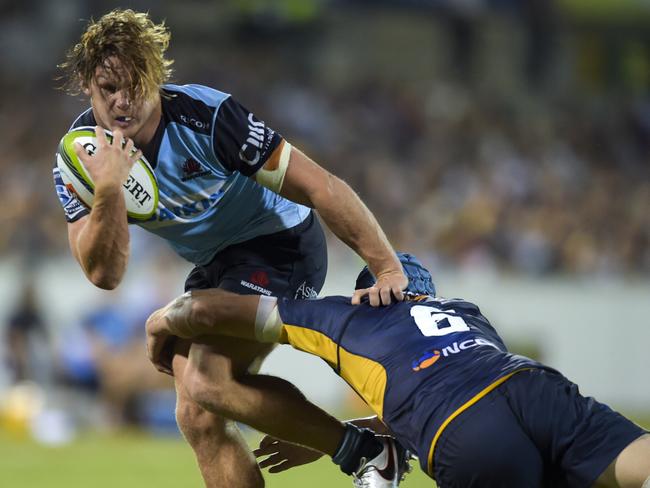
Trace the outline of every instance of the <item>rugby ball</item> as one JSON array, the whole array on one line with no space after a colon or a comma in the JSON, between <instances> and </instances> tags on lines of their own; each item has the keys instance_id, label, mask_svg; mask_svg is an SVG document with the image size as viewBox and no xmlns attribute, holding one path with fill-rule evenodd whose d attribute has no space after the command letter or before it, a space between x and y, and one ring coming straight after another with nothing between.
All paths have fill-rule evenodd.
<instances>
[{"instance_id":1,"label":"rugby ball","mask_svg":"<svg viewBox=\"0 0 650 488\"><path fill-rule=\"evenodd\" d=\"M94 127L79 127L68 132L60 141L57 153L57 165L64 183L69 190L88 208L92 208L94 196L94 184L86 169L74 151L74 143L79 142L89 154L93 154L97 149ZM123 189L128 216L137 220L147 220L154 214L158 205L158 186L153 170L143 155L133 166L126 181L123 185ZM110 130L105 130L107 138L112 142L112 134Z\"/></svg>"}]
</instances>

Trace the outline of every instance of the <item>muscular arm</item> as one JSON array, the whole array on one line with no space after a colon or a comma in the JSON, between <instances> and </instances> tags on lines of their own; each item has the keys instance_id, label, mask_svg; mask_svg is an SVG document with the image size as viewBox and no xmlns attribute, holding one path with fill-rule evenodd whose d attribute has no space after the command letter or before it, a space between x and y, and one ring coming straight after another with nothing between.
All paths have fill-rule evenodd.
<instances>
[{"instance_id":1,"label":"muscular arm","mask_svg":"<svg viewBox=\"0 0 650 488\"><path fill-rule=\"evenodd\" d=\"M171 301L164 307L152 313L146 322L147 344L147 352L150 360L158 370L171 375L171 362L165 347L168 337L173 336L190 339L202 336L217 335L233 337L256 341L255 324L260 297L256 295L239 295L219 289L207 289L188 292Z\"/></svg>"},{"instance_id":2,"label":"muscular arm","mask_svg":"<svg viewBox=\"0 0 650 488\"><path fill-rule=\"evenodd\" d=\"M185 338L193 338L205 335L222 335L256 341L255 322L260 296L256 295L240 295L216 288L203 290L194 290L181 295L159 311L166 322L166 326L172 334Z\"/></svg>"},{"instance_id":3,"label":"muscular arm","mask_svg":"<svg viewBox=\"0 0 650 488\"><path fill-rule=\"evenodd\" d=\"M279 439L270 435L266 435L261 440L258 448L252 452L258 458L265 458L259 460L259 464L260 468L269 468L269 473L279 473L295 467L311 463L321 458L324 455L318 451L305 446ZM377 434L392 435L386 426L376 416L356 419L345 421L355 425L371 429Z\"/></svg>"},{"instance_id":4,"label":"muscular arm","mask_svg":"<svg viewBox=\"0 0 650 488\"><path fill-rule=\"evenodd\" d=\"M133 152L133 140L128 140L122 146L122 135L119 129L115 131L113 141L108 141L103 129L95 127L97 146L96 154L90 155L79 145L75 145L75 152L89 173L95 185L93 205L89 215L75 222L68 224L68 234L71 251L89 280L99 288L112 289L118 286L124 275L128 261L129 251L129 236L126 206L122 190L122 185L135 161L142 155L140 151Z\"/></svg>"},{"instance_id":5,"label":"muscular arm","mask_svg":"<svg viewBox=\"0 0 650 488\"><path fill-rule=\"evenodd\" d=\"M381 228L372 214L355 193L347 184L321 167L299 150L288 143L230 97L223 102L216 122L221 128L215 132L222 135L214 141L216 159L224 161L229 169L239 171L248 176L252 176L260 184L290 200L316 209L329 228L344 242L363 258L376 278L376 285L366 290L355 292L352 303L358 303L361 297L368 294L371 305L391 304L391 294L401 301L404 296L402 292L408 283L398 259Z\"/></svg>"},{"instance_id":6,"label":"muscular arm","mask_svg":"<svg viewBox=\"0 0 650 488\"><path fill-rule=\"evenodd\" d=\"M114 289L121 281L124 275L128 261L129 253L129 236L125 205L121 187L114 188L108 187L104 188L98 187L95 192L95 201L90 214L73 223L68 224L68 235L70 248L73 255L79 263L86 276L95 286L105 289Z\"/></svg>"},{"instance_id":7,"label":"muscular arm","mask_svg":"<svg viewBox=\"0 0 650 488\"><path fill-rule=\"evenodd\" d=\"M328 226L339 238L359 254L368 264L369 268L377 278L376 290L369 292L371 305L386 304L391 303L391 291L398 300L403 299L402 290L407 286L407 280L403 273L401 265L385 235L374 216L357 195L344 181L322 168L295 147L292 150L283 185L280 194L293 201L315 208ZM355 299L360 298L355 293Z\"/></svg>"}]
</instances>

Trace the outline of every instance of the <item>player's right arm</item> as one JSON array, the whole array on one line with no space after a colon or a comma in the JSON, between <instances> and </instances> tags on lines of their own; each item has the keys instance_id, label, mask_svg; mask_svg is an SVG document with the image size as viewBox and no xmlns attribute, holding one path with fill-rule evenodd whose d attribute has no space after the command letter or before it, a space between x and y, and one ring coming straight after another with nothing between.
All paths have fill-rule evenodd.
<instances>
[{"instance_id":1,"label":"player's right arm","mask_svg":"<svg viewBox=\"0 0 650 488\"><path fill-rule=\"evenodd\" d=\"M135 162L141 155L140 150L131 155L134 141L128 140L124 146L110 143L101 128L95 127L98 147L94 155L90 155L79 145L75 144L75 153L82 162L93 180L95 187L93 207L88 215L68 224L68 235L71 252L80 265L85 275L95 286L105 289L113 289L119 285L125 273L129 255L129 236L126 206L122 190L122 186ZM116 129L113 141L122 141L122 134Z\"/></svg>"}]
</instances>

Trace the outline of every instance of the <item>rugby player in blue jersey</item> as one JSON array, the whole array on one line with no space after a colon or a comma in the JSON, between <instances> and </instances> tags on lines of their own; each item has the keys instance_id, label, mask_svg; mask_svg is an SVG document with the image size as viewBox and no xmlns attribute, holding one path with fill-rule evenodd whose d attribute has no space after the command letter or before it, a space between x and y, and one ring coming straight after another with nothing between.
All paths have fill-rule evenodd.
<instances>
[{"instance_id":1,"label":"rugby player in blue jersey","mask_svg":"<svg viewBox=\"0 0 650 488\"><path fill-rule=\"evenodd\" d=\"M172 61L164 57L171 36L164 24L154 24L147 14L117 9L88 24L78 43L71 48L63 65L68 92L88 95L91 107L78 116L71 128L85 126L96 127L98 149L92 156L79 147L75 149L95 184L94 206L87 210L65 186L56 168L54 174L55 186L65 212L71 250L89 281L101 288L114 289L123 278L129 258L128 223L135 223L166 240L179 255L196 265L185 282L185 290L222 288L240 294L252 293L291 298L313 298L321 288L326 274L327 256L323 232L312 210L316 210L332 231L360 255L379 277L377 284L355 295L355 303L366 295L374 306L402 299L407 280L392 249L374 217L348 185L318 165L227 94L206 86L168 84ZM194 342L177 340L166 343L172 353L165 370L175 376L178 391L177 424L194 450L207 486L263 487L261 471L230 418L246 409L264 425L286 423L289 429L301 414L315 431L328 425L329 416L309 403L290 384L280 379L250 374L274 345L236 339L215 341L198 337ZM153 167L159 189L159 207L148 221L128 222L121 187L138 155L129 156L129 148L136 145ZM210 367L213 377L220 377L218 397L206 412L195 400L202 392L184 385L184 378ZM244 404L236 394L241 381L257 393L257 404ZM269 414L266 406L274 401L284 405L283 416ZM100 127L113 131L115 144L107 140ZM296 433L311 436L308 428Z\"/></svg>"},{"instance_id":2,"label":"rugby player in blue jersey","mask_svg":"<svg viewBox=\"0 0 650 488\"><path fill-rule=\"evenodd\" d=\"M378 416L361 422L379 431L386 428L401 444L417 454L422 469L443 488L609 487L650 488L650 434L597 400L581 396L578 387L555 370L533 360L509 353L501 338L476 305L464 300L437 298L429 274L412 255L400 255L409 281L407 301L377 308L365 303L353 306L346 297L328 297L317 300L278 299L270 297L237 297L221 290L188 292L153 314L147 322L147 341L149 357L158 368L163 357L161 346L169 335L190 338L205 335L233 336L257 341L287 343L299 350L321 357L359 394ZM321 454L297 445L266 437L255 455L269 458L260 463L276 472L317 459ZM368 466L364 463L357 471L356 486L396 486L379 484L382 473L390 470L391 441L382 440L384 452ZM308 446L335 457L344 446L347 432L355 427L342 428L332 424L330 445L338 445L338 450L323 449L316 438ZM210 374L200 374L191 379L206 396L202 401L208 406ZM375 281L366 267L357 280L357 288L365 288ZM275 430L272 435L292 441Z\"/></svg>"}]
</instances>

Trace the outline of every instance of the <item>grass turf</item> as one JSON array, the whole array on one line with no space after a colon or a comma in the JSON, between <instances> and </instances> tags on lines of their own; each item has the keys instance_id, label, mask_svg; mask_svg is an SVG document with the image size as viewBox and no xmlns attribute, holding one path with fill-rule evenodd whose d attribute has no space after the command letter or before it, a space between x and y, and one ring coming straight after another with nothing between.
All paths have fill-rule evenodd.
<instances>
[{"instance_id":1,"label":"grass turf","mask_svg":"<svg viewBox=\"0 0 650 488\"><path fill-rule=\"evenodd\" d=\"M0 433L0 486L9 486L23 488L72 488L90 486L94 488L140 488L152 486L159 488L202 488L203 484L191 450L183 441L177 438L156 438L141 434L127 432L108 436L91 435L81 437L67 445L59 447L47 447L26 439L19 439ZM265 473L268 488L311 488L352 487L351 480L345 476L328 460L322 459L316 463L277 474ZM401 485L406 488L435 487L433 481L426 477L413 462L414 470Z\"/></svg>"},{"instance_id":2,"label":"grass turf","mask_svg":"<svg viewBox=\"0 0 650 488\"><path fill-rule=\"evenodd\" d=\"M135 432L124 432L107 436L93 435L83 436L68 445L57 447L47 447L26 439L20 439L0 431L0 485L21 488L71 488L91 486L95 488L140 488L154 486L158 488L202 488L203 484L191 450L181 438L167 438L153 437ZM265 474L267 488L313 488L352 487L351 480L345 476L326 458L310 465L296 468L280 474ZM423 474L416 463L412 460L413 471L400 486L407 488L435 488L434 482ZM630 416L646 428L650 425L650 417L646 414ZM250 443L255 446L259 437L252 437Z\"/></svg>"}]
</instances>

